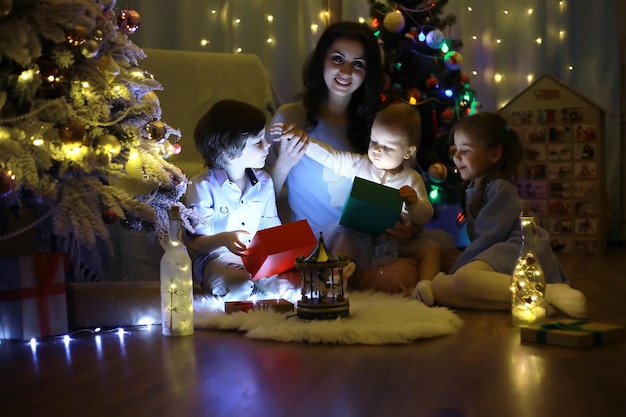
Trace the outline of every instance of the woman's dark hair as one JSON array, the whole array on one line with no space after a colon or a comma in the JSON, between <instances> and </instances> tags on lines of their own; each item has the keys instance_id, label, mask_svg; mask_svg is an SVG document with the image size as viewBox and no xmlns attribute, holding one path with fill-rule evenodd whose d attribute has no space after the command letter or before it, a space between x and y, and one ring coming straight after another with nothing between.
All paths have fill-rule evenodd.
<instances>
[{"instance_id":1,"label":"woman's dark hair","mask_svg":"<svg viewBox=\"0 0 626 417\"><path fill-rule=\"evenodd\" d=\"M199 119L194 131L194 140L196 148L203 158L207 167L223 169L230 159L240 156L245 146L248 137L257 135L266 127L266 115L258 108L242 101L226 99L215 103L206 114Z\"/></svg>"},{"instance_id":2,"label":"woman's dark hair","mask_svg":"<svg viewBox=\"0 0 626 417\"><path fill-rule=\"evenodd\" d=\"M482 205L484 200L484 193L488 184L493 180L499 178L514 181L518 174L518 170L523 154L523 146L517 132L509 126L505 118L497 112L482 112L461 119L451 128L449 137L452 144L455 132L461 131L471 139L480 143L487 149L493 149L499 146L502 148L502 154L499 160L493 164L492 169L480 182L479 197L473 203L470 212L475 216ZM471 182L467 180L462 182L460 189L461 207L465 208L466 200L466 190Z\"/></svg>"},{"instance_id":3,"label":"woman's dark hair","mask_svg":"<svg viewBox=\"0 0 626 417\"><path fill-rule=\"evenodd\" d=\"M337 39L346 39L359 41L364 47L365 77L363 83L353 94L347 109L348 129L347 135L351 144L357 152L365 152L368 147L371 124L376 112L381 108L381 95L384 84L384 74L379 43L372 30L367 24L347 21L343 21L332 24L326 28L306 62L303 68L302 75L304 90L299 96L302 100L307 113L307 125L314 127L319 122L320 108L328 99L328 90L324 78L324 65L329 49Z\"/></svg>"}]
</instances>

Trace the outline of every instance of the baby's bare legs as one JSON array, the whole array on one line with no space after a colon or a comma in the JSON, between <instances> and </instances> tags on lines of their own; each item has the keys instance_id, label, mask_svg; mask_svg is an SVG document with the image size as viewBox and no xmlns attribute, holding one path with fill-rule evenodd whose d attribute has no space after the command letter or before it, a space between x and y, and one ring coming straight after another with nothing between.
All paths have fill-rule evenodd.
<instances>
[{"instance_id":1,"label":"baby's bare legs","mask_svg":"<svg viewBox=\"0 0 626 417\"><path fill-rule=\"evenodd\" d=\"M430 287L430 283L441 270L442 250L439 244L433 243L429 245L408 254L407 256L417 260L417 271L416 284L413 288L410 294L405 294L413 298L417 298L427 305L432 306L435 301Z\"/></svg>"},{"instance_id":2,"label":"baby's bare legs","mask_svg":"<svg viewBox=\"0 0 626 417\"><path fill-rule=\"evenodd\" d=\"M402 256L415 259L418 263L418 274L417 281L426 280L432 280L441 270L441 264L442 252L441 247L437 244L433 243L433 244L410 253L406 256Z\"/></svg>"}]
</instances>

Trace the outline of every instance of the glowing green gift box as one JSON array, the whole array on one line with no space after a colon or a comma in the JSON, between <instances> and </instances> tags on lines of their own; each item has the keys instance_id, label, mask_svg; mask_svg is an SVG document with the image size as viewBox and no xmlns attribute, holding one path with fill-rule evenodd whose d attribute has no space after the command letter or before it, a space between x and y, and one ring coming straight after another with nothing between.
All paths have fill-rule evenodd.
<instances>
[{"instance_id":1,"label":"glowing green gift box","mask_svg":"<svg viewBox=\"0 0 626 417\"><path fill-rule=\"evenodd\" d=\"M401 211L403 205L403 201L397 189L357 177L355 177L351 192L345 202L339 224L374 236L378 236L388 228L393 228L398 221Z\"/></svg>"}]
</instances>

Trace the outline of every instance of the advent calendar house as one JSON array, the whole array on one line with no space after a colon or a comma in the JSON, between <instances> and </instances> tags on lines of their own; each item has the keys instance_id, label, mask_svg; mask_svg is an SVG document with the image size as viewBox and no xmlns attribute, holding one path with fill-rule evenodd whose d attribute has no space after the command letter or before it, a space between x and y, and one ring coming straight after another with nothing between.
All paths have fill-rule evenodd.
<instances>
[{"instance_id":1,"label":"advent calendar house","mask_svg":"<svg viewBox=\"0 0 626 417\"><path fill-rule=\"evenodd\" d=\"M524 146L524 155L517 181L521 198L525 198L541 223L551 233L553 249L557 252L590 253L602 253L606 248L607 200L605 190L604 140L605 112L602 108L550 75L543 75L502 108L500 112L520 135Z\"/></svg>"}]
</instances>

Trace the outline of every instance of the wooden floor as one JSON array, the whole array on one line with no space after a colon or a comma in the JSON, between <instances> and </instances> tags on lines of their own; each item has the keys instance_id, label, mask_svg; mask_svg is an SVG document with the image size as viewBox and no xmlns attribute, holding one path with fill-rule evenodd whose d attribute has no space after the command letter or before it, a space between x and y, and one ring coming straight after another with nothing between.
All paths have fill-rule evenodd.
<instances>
[{"instance_id":1,"label":"wooden floor","mask_svg":"<svg viewBox=\"0 0 626 417\"><path fill-rule=\"evenodd\" d=\"M26 343L3 342L0 346L0 416L123 416L300 417L422 416L443 417L609 417L626 415L626 342L579 350L559 347L520 343L518 329L511 327L509 313L503 312L457 311L465 324L457 334L419 341L413 344L384 346L307 345L251 340L236 332L200 331L188 338L168 338L161 336L159 327L132 330L125 334L77 335L67 344L58 338L33 347ZM626 325L626 248L618 248L602 256L572 255L560 257L573 279L573 285L587 293L591 320Z\"/></svg>"}]
</instances>

